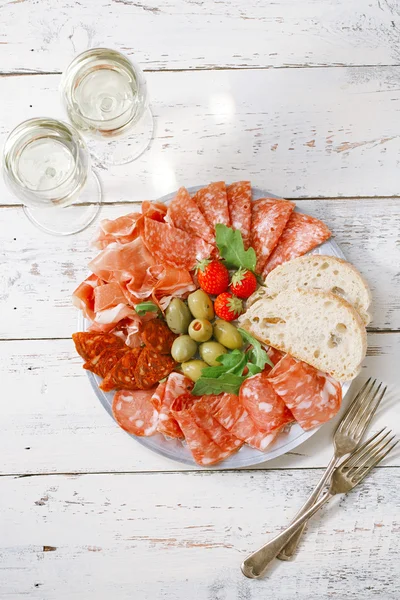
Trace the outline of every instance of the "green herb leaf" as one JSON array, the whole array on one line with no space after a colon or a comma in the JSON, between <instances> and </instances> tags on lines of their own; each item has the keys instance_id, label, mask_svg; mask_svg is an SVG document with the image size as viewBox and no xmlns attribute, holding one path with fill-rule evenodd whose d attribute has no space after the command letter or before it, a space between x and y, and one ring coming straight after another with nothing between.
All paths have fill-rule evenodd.
<instances>
[{"instance_id":1,"label":"green herb leaf","mask_svg":"<svg viewBox=\"0 0 400 600\"><path fill-rule=\"evenodd\" d=\"M223 354L217 358L218 362L222 362L220 366L203 368L201 376L203 378L215 378L230 373L241 376L244 368L247 362L247 358L245 354L239 350L235 350L230 353Z\"/></svg>"},{"instance_id":2,"label":"green herb leaf","mask_svg":"<svg viewBox=\"0 0 400 600\"><path fill-rule=\"evenodd\" d=\"M249 374L248 376L252 376L262 372L262 369L256 365L250 362L245 366L247 366Z\"/></svg>"},{"instance_id":3,"label":"green herb leaf","mask_svg":"<svg viewBox=\"0 0 400 600\"><path fill-rule=\"evenodd\" d=\"M159 308L154 302L150 301L146 301L138 304L134 307L138 315L141 316L147 313L148 312L158 312Z\"/></svg>"},{"instance_id":4,"label":"green herb leaf","mask_svg":"<svg viewBox=\"0 0 400 600\"><path fill-rule=\"evenodd\" d=\"M222 258L225 259L229 266L236 267L242 267L251 271L255 271L256 261L256 255L254 250L252 247L245 251L241 232L238 230L234 230L221 223L215 225L216 235L216 243L219 251Z\"/></svg>"},{"instance_id":5,"label":"green herb leaf","mask_svg":"<svg viewBox=\"0 0 400 600\"><path fill-rule=\"evenodd\" d=\"M222 376L214 378L204 378L203 376L198 379L191 393L198 396L208 394L218 394L224 392L232 393L238 395L240 387L245 379L245 377L239 376L231 373L227 373Z\"/></svg>"},{"instance_id":6,"label":"green herb leaf","mask_svg":"<svg viewBox=\"0 0 400 600\"><path fill-rule=\"evenodd\" d=\"M260 342L245 330L239 327L238 330L244 340L251 344L252 348L248 352L248 357L250 362L254 364L262 370L263 370L266 364L270 365L272 367L274 366L268 355L261 345Z\"/></svg>"}]
</instances>

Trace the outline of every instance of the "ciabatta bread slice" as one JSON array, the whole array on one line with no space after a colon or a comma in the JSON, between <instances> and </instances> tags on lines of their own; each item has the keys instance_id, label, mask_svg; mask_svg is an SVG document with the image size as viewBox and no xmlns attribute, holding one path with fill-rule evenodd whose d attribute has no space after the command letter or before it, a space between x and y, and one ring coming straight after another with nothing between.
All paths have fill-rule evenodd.
<instances>
[{"instance_id":1,"label":"ciabatta bread slice","mask_svg":"<svg viewBox=\"0 0 400 600\"><path fill-rule=\"evenodd\" d=\"M333 293L343 298L355 307L366 325L371 321L368 311L371 301L371 295L368 286L356 268L349 263L336 257L320 255L308 255L297 258L279 266L269 273L265 281L265 285L268 289L267 293L271 295L287 289L293 289L316 290Z\"/></svg>"},{"instance_id":2,"label":"ciabatta bread slice","mask_svg":"<svg viewBox=\"0 0 400 600\"><path fill-rule=\"evenodd\" d=\"M260 341L309 364L341 381L352 380L358 373L366 353L367 344L364 324L359 314L352 305L338 296L330 293L297 289L283 291L274 296L265 296L253 304L239 319L239 325L250 333Z\"/></svg>"}]
</instances>

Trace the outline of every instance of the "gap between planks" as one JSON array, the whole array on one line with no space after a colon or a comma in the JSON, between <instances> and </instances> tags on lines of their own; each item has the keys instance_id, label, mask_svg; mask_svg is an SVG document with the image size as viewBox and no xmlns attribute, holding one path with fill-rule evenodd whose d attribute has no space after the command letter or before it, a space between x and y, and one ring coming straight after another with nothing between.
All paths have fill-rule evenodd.
<instances>
[{"instance_id":1,"label":"gap between planks","mask_svg":"<svg viewBox=\"0 0 400 600\"><path fill-rule=\"evenodd\" d=\"M152 475L156 474L173 475L184 475L211 476L215 474L234 473L242 473L250 475L254 475L258 471L280 472L281 471L289 472L294 471L321 471L321 473L326 469L323 467L278 467L270 468L267 466L258 467L256 465L251 469L246 469L238 468L226 469L222 468L218 469L202 470L199 468L169 471L161 469L157 470L121 471L91 471L51 472L41 472L24 474L14 473L0 473L0 479L5 477L17 479L39 477L78 477L92 475L96 476L113 475L119 476L128 475ZM398 465L378 465L373 468L382 470L387 469L400 469ZM294 454L288 451L287 455Z\"/></svg>"},{"instance_id":2,"label":"gap between planks","mask_svg":"<svg viewBox=\"0 0 400 600\"><path fill-rule=\"evenodd\" d=\"M345 63L321 64L305 64L299 65L287 63L283 65L273 66L275 65L259 66L241 65L232 67L224 65L220 66L216 65L191 68L163 68L155 69L147 68L142 64L142 69L144 73L156 73L160 72L165 73L180 73L202 71L252 71L256 70L260 71L273 70L296 69L338 69L342 68L351 69L374 68L400 67L400 64L365 64L349 65ZM54 75L62 75L62 71L31 71L18 70L14 71L0 71L0 77L29 76Z\"/></svg>"}]
</instances>

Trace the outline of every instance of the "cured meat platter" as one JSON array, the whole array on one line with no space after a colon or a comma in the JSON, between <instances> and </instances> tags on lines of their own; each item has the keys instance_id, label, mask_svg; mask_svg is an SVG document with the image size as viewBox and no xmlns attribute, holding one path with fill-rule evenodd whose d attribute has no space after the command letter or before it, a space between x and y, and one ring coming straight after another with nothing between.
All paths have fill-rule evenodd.
<instances>
[{"instance_id":1,"label":"cured meat platter","mask_svg":"<svg viewBox=\"0 0 400 600\"><path fill-rule=\"evenodd\" d=\"M245 444L237 451L229 456L216 467L229 469L256 465L280 456L292 450L310 438L320 427L315 427L308 430L302 429L298 423L294 422L290 427L284 428L264 452L251 447ZM196 464L187 445L179 439L167 438L159 432L152 435L140 437L134 435L135 440L154 452L173 460L190 465ZM110 415L113 416L113 400L115 392L111 391L107 392L99 387L102 378L88 370L87 373L93 389L100 402ZM312 250L311 253L345 259L344 254L333 239L329 239ZM278 198L273 195L260 189L252 187L252 201L262 198ZM86 331L91 324L81 312L79 316L78 331ZM176 191L159 199L158 202L168 205L176 195ZM197 186L188 188L189 193L194 196L203 186ZM343 398L350 385L348 381L341 384ZM296 213L303 213L297 207Z\"/></svg>"}]
</instances>

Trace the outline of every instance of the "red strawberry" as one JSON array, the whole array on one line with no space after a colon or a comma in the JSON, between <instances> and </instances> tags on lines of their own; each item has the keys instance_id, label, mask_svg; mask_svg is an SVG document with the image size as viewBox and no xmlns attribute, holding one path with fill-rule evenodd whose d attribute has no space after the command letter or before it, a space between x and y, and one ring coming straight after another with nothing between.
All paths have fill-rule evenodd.
<instances>
[{"instance_id":1,"label":"red strawberry","mask_svg":"<svg viewBox=\"0 0 400 600\"><path fill-rule=\"evenodd\" d=\"M246 299L252 295L255 291L257 287L257 280L255 276L251 271L242 268L238 268L240 269L234 273L231 280L230 291L239 298Z\"/></svg>"},{"instance_id":2,"label":"red strawberry","mask_svg":"<svg viewBox=\"0 0 400 600\"><path fill-rule=\"evenodd\" d=\"M226 292L217 296L217 297L214 303L214 310L217 316L222 319L226 321L231 321L237 319L239 315L243 312L243 308L242 301L234 296L230 292Z\"/></svg>"},{"instance_id":3,"label":"red strawberry","mask_svg":"<svg viewBox=\"0 0 400 600\"><path fill-rule=\"evenodd\" d=\"M199 283L201 288L208 293L217 295L227 290L229 285L229 271L222 263L216 260L202 260L197 265L196 270Z\"/></svg>"}]
</instances>

